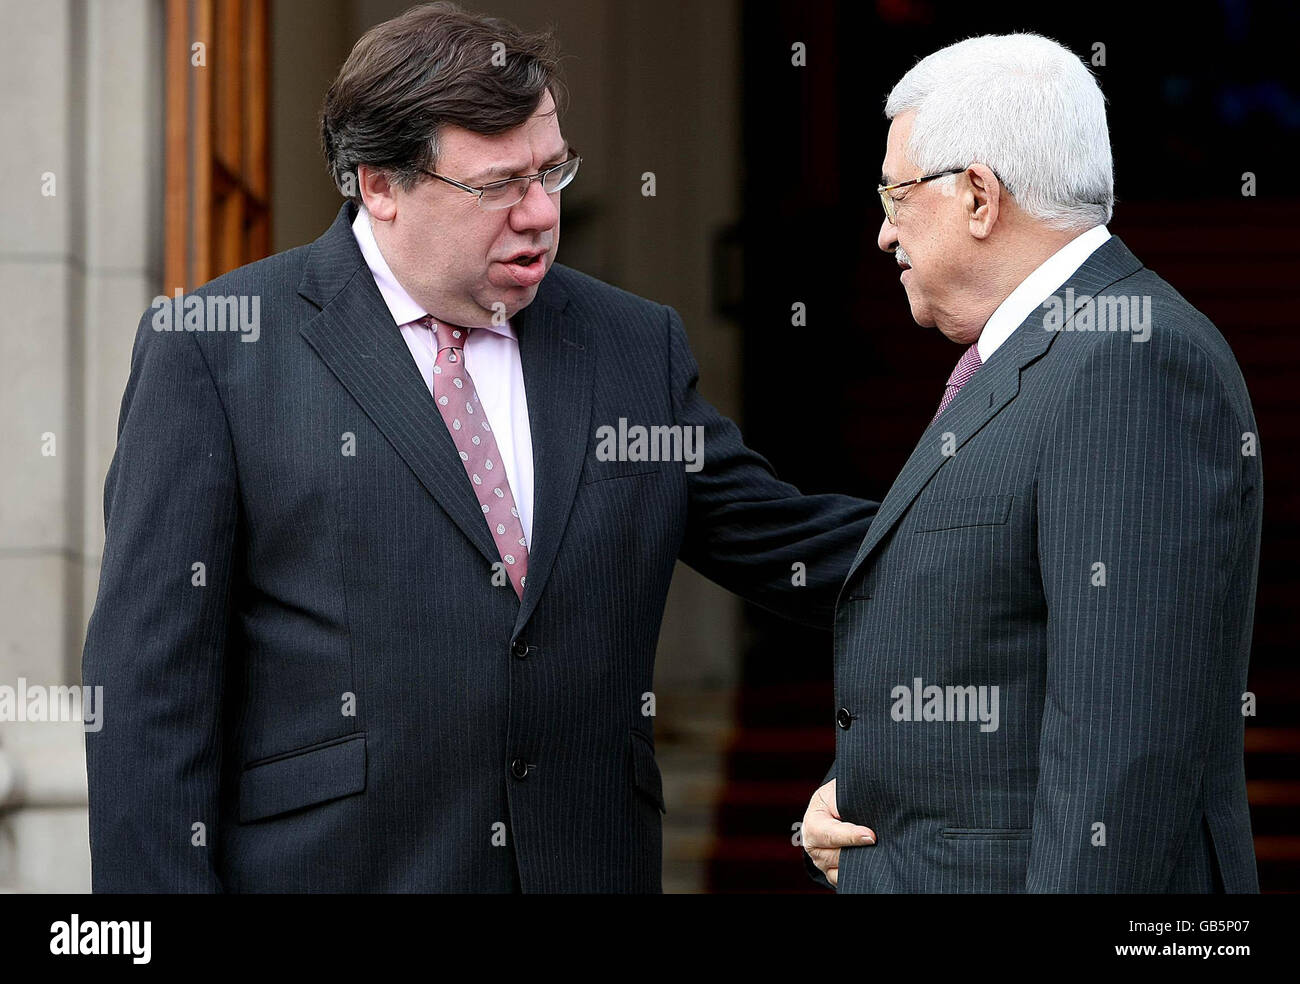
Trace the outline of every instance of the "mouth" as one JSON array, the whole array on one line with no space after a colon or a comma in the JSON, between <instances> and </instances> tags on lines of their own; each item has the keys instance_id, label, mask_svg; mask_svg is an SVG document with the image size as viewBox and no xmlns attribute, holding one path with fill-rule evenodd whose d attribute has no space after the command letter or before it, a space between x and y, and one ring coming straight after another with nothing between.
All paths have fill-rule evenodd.
<instances>
[{"instance_id":1,"label":"mouth","mask_svg":"<svg viewBox=\"0 0 1300 984\"><path fill-rule=\"evenodd\" d=\"M517 253L503 262L522 267L529 267L540 261L546 254L546 250L540 250L542 251L522 252Z\"/></svg>"},{"instance_id":2,"label":"mouth","mask_svg":"<svg viewBox=\"0 0 1300 984\"><path fill-rule=\"evenodd\" d=\"M529 287L539 283L546 272L545 258L549 250L538 250L520 251L500 262L510 279L516 286Z\"/></svg>"}]
</instances>

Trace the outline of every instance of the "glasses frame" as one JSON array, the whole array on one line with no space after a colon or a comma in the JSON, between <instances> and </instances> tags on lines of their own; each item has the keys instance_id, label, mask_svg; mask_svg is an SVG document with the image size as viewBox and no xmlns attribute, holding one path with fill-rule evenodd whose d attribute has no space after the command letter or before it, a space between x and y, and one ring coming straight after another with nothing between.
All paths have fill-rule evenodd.
<instances>
[{"instance_id":1,"label":"glasses frame","mask_svg":"<svg viewBox=\"0 0 1300 984\"><path fill-rule=\"evenodd\" d=\"M889 192L905 187L920 184L943 177L964 172L967 168L961 167L946 170L909 180L886 185L879 185L877 189L887 219L891 225L896 225L896 202Z\"/></svg>"},{"instance_id":2,"label":"glasses frame","mask_svg":"<svg viewBox=\"0 0 1300 984\"><path fill-rule=\"evenodd\" d=\"M478 207L487 210L501 210L514 207L524 200L531 189L531 183L542 178L575 162L580 165L582 158L570 147L570 156L563 161L531 175L522 175L491 182L477 188L430 170L419 168L422 173L445 182L460 190L476 195ZM524 179L528 182L519 198L508 205L500 205L488 206L483 203L483 197L486 192ZM576 176L578 169L575 165L573 176L553 192L546 194L556 194L569 185Z\"/></svg>"}]
</instances>

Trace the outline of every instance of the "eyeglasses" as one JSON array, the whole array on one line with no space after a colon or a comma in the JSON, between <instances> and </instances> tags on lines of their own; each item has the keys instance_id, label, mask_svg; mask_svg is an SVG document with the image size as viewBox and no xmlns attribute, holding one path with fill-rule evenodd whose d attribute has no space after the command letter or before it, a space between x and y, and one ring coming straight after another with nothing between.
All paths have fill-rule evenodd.
<instances>
[{"instance_id":1,"label":"eyeglasses","mask_svg":"<svg viewBox=\"0 0 1300 984\"><path fill-rule=\"evenodd\" d=\"M515 177L489 183L476 188L429 170L420 169L423 173L443 181L461 190L475 195L480 208L491 210L510 208L522 201L526 196L533 180L541 180L544 191L548 194L557 193L570 184L577 172L582 159L575 154L564 161L532 175Z\"/></svg>"},{"instance_id":2,"label":"eyeglasses","mask_svg":"<svg viewBox=\"0 0 1300 984\"><path fill-rule=\"evenodd\" d=\"M951 169L910 180L887 185L880 185L877 189L887 218L891 225L896 223L896 201L889 193L894 190L905 187L926 182L950 175L960 173L967 169L963 167Z\"/></svg>"}]
</instances>

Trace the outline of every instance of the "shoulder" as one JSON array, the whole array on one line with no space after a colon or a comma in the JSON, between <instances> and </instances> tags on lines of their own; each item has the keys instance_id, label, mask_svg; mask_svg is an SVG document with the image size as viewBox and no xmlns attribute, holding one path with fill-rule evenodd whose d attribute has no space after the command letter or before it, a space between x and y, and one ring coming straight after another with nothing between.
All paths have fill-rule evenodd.
<instances>
[{"instance_id":1,"label":"shoulder","mask_svg":"<svg viewBox=\"0 0 1300 984\"><path fill-rule=\"evenodd\" d=\"M1112 377L1132 395L1139 391L1169 394L1171 398L1185 392L1190 382L1217 391L1243 421L1252 417L1245 383L1231 348L1214 323L1153 270L1143 266L1088 298L1079 300L1073 317L1054 341L1059 361L1073 365L1076 385L1095 388L1101 377Z\"/></svg>"},{"instance_id":2,"label":"shoulder","mask_svg":"<svg viewBox=\"0 0 1300 984\"><path fill-rule=\"evenodd\" d=\"M1219 365L1235 362L1228 344L1211 320L1193 305L1170 284L1149 268L1142 266L1134 272L1111 283L1091 298L1075 317L1076 325L1082 322L1082 329L1073 333L1093 345L1122 347L1121 342L1150 346L1150 350L1164 353L1191 347L1200 355Z\"/></svg>"},{"instance_id":3,"label":"shoulder","mask_svg":"<svg viewBox=\"0 0 1300 984\"><path fill-rule=\"evenodd\" d=\"M258 294L268 300L281 295L296 295L313 245L305 244L264 258L234 269L194 289L192 293L202 295Z\"/></svg>"},{"instance_id":4,"label":"shoulder","mask_svg":"<svg viewBox=\"0 0 1300 984\"><path fill-rule=\"evenodd\" d=\"M1124 286L1124 293L1141 298L1144 305L1150 297L1152 338L1170 345L1191 345L1225 376L1240 376L1235 358L1227 341L1214 323L1170 284L1152 270L1144 267L1130 278Z\"/></svg>"},{"instance_id":5,"label":"shoulder","mask_svg":"<svg viewBox=\"0 0 1300 984\"><path fill-rule=\"evenodd\" d=\"M310 319L318 310L298 293L311 249L309 245L294 248L239 267L196 287L154 297L143 314L137 330L136 348L147 346L152 338L187 334L204 352L225 347L224 339L236 333L245 341L257 341L277 333L265 330L276 324L282 328Z\"/></svg>"}]
</instances>

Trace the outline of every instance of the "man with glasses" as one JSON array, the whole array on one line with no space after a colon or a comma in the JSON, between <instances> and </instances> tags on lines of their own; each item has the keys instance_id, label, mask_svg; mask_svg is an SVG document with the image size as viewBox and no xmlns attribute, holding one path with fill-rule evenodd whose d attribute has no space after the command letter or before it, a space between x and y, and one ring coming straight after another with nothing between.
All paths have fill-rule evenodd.
<instances>
[{"instance_id":1,"label":"man with glasses","mask_svg":"<svg viewBox=\"0 0 1300 984\"><path fill-rule=\"evenodd\" d=\"M841 892L1257 892L1243 764L1243 713L1260 537L1261 473L1250 397L1229 347L1214 326L1107 231L1114 195L1104 97L1085 65L1065 47L1033 34L969 39L924 58L893 88L880 197L885 214L877 244L896 259L914 320L964 347L928 426L880 508L841 592L835 618L836 760L805 816L802 841L820 873Z\"/></svg>"},{"instance_id":2,"label":"man with glasses","mask_svg":"<svg viewBox=\"0 0 1300 984\"><path fill-rule=\"evenodd\" d=\"M656 891L661 888L661 783L647 708L666 593L678 558L744 597L794 619L829 627L835 594L876 507L842 496L805 496L781 481L696 390L697 367L677 313L556 264L562 194L581 162L560 131L554 40L442 4L417 8L368 32L355 46L326 97L321 130L329 170L348 201L320 240L225 275L196 293L261 297L262 326L256 345L229 344L219 335L139 331L106 492L107 547L84 655L85 683L103 686L112 711L87 743L93 884L97 891ZM665 438L652 454L597 455L597 432L626 424ZM703 461L682 460L688 435Z\"/></svg>"}]
</instances>

